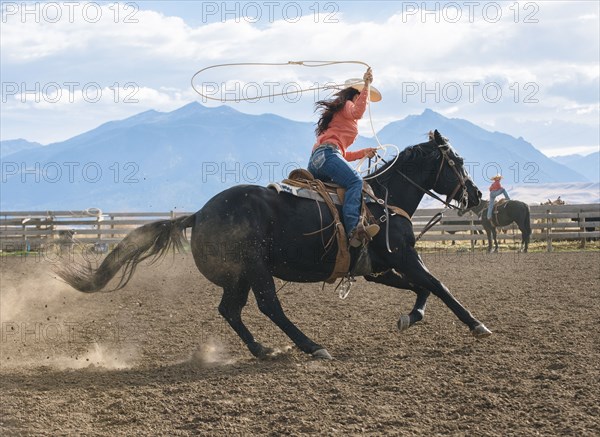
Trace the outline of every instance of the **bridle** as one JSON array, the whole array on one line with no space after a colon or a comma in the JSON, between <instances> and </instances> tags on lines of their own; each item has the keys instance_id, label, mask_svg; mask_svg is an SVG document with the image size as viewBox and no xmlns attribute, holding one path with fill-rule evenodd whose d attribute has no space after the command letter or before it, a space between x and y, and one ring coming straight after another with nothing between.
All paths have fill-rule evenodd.
<instances>
[{"instance_id":1,"label":"bridle","mask_svg":"<svg viewBox=\"0 0 600 437\"><path fill-rule=\"evenodd\" d=\"M453 191L444 200L432 191L421 186L399 169L395 167L394 171L422 192L444 204L447 208L454 209L461 211L466 210L460 206L456 206L450 203L458 191L462 188L462 195L459 204L467 206L468 204L468 192L465 179L463 175L456 167L455 161L448 155L449 146L446 144L436 146L442 156L433 186L434 188L437 184L445 162L448 164L455 174L457 178L457 184ZM387 188L379 179L376 174L374 178L378 183L384 187L387 194Z\"/></svg>"},{"instance_id":2,"label":"bridle","mask_svg":"<svg viewBox=\"0 0 600 437\"><path fill-rule=\"evenodd\" d=\"M446 143L442 145L437 145L437 148L440 152L441 156L440 165L437 172L435 180L432 186L435 187L439 179L443 167L446 161L457 177L457 184L453 191L444 200L430 190L424 188L413 180L398 168L394 168L394 171L422 192L443 203L448 208L456 209L459 211L466 211L468 204L468 193L464 176L461 173L456 167L455 161L448 155L449 147ZM378 199L378 203L383 203L385 215L381 217L380 221L386 223L386 243L388 252L392 253L389 242L389 221L390 205L388 205L388 189L385 181L380 180L382 175L374 175L373 179L385 190L384 200ZM416 238L416 242L430 229L438 223L443 217L443 211L435 214L425 226L421 232ZM466 206L463 208L452 205L450 202L462 187L463 192L459 203ZM383 158L379 158L384 162L387 163ZM393 161L391 165L396 164Z\"/></svg>"},{"instance_id":3,"label":"bridle","mask_svg":"<svg viewBox=\"0 0 600 437\"><path fill-rule=\"evenodd\" d=\"M438 146L438 150L441 152L442 158L433 186L435 187L438 181L445 161L446 161L457 177L457 183L453 191L446 197L446 201L442 202L449 208L453 208L462 211L468 206L468 192L464 176L456 167L456 163L452 158L448 156L449 146L446 144ZM459 201L459 205L465 205L464 208L451 205L450 202L462 187L462 195Z\"/></svg>"}]
</instances>

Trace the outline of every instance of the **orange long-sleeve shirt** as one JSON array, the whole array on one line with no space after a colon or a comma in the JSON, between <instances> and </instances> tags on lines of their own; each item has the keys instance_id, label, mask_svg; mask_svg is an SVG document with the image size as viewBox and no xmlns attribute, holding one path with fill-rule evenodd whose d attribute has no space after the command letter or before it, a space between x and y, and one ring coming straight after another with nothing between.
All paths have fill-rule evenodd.
<instances>
[{"instance_id":1,"label":"orange long-sleeve shirt","mask_svg":"<svg viewBox=\"0 0 600 437\"><path fill-rule=\"evenodd\" d=\"M361 119L366 109L368 92L368 87L364 87L357 98L356 102L347 101L344 107L334 115L325 132L318 136L315 144L313 150L323 143L330 143L335 144L339 149L342 155L348 161L352 161L360 159L366 155L366 149L355 151L347 151L347 149L354 141L358 134L358 127L357 120Z\"/></svg>"},{"instance_id":2,"label":"orange long-sleeve shirt","mask_svg":"<svg viewBox=\"0 0 600 437\"><path fill-rule=\"evenodd\" d=\"M496 179L490 186L489 188L489 192L498 190L502 188L500 181L500 179Z\"/></svg>"}]
</instances>

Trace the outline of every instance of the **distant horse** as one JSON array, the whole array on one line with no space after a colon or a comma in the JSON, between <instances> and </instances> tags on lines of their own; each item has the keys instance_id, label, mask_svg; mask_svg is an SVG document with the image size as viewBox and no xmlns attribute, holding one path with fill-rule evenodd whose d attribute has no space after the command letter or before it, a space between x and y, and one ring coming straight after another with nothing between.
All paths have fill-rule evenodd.
<instances>
[{"instance_id":1,"label":"distant horse","mask_svg":"<svg viewBox=\"0 0 600 437\"><path fill-rule=\"evenodd\" d=\"M562 200L560 195L559 195L555 201L553 201L550 199L549 199L545 202L539 204L543 206L548 205L565 205L565 201Z\"/></svg>"},{"instance_id":2,"label":"distant horse","mask_svg":"<svg viewBox=\"0 0 600 437\"><path fill-rule=\"evenodd\" d=\"M123 288L131 278L138 264L149 257L160 258L172 247L181 247L184 241L183 230L192 226L191 247L196 265L206 278L224 289L219 311L255 357L266 358L273 350L258 343L242 321L242 312L252 288L260 311L268 317L304 352L318 358L331 359L327 350L307 337L284 313L277 295L273 277L295 282L319 282L328 279L333 271L337 242L327 249L325 243L333 237L332 216L324 203L299 198L261 186L239 185L219 193L193 215L150 223L134 230L109 253L96 271L88 266L67 265L58 273L68 284L83 292L98 292L121 270L121 278L115 289ZM397 324L400 332L423 319L427 298L432 293L441 299L477 338L491 335L490 331L454 298L448 289L427 270L415 248L415 237L410 219L386 209L386 205L399 207L412 216L425 193L432 190L448 196L446 203L456 199L462 207L474 207L480 202L481 194L465 170L463 160L436 130L430 141L407 148L399 154L398 159L382 166L370 181L375 195L387 203L369 203L368 208L382 228L367 247L371 268L363 274L366 280L416 292L416 302L410 314L401 316ZM361 250L354 247L351 251L354 263Z\"/></svg>"},{"instance_id":3,"label":"distant horse","mask_svg":"<svg viewBox=\"0 0 600 437\"><path fill-rule=\"evenodd\" d=\"M515 200L509 200L496 206L491 222L487 217L487 208L490 201L482 200L478 206L469 209L480 216L481 223L485 230L488 238L488 252L498 252L497 231L497 227L506 226L512 223L516 223L522 234L522 238L520 251L527 252L530 238L532 232L531 228L529 207L526 203ZM467 210L464 210L457 213L462 216ZM494 243L494 248L492 251L492 236Z\"/></svg>"},{"instance_id":4,"label":"distant horse","mask_svg":"<svg viewBox=\"0 0 600 437\"><path fill-rule=\"evenodd\" d=\"M600 222L600 217L588 217L583 219L583 223L590 222ZM593 232L597 230L597 228L593 226L586 226L585 228L585 232ZM598 239L597 237L593 237L586 240L590 241L597 241Z\"/></svg>"},{"instance_id":5,"label":"distant horse","mask_svg":"<svg viewBox=\"0 0 600 437\"><path fill-rule=\"evenodd\" d=\"M586 233L595 232L597 228L596 226L587 226L585 225L592 222L596 222L596 223L600 222L600 217L586 217L582 218L572 218L571 221L580 223L584 229ZM597 237L594 237L590 238L586 238L585 241L597 241L598 239ZM585 240L582 240L582 246L584 241Z\"/></svg>"}]
</instances>

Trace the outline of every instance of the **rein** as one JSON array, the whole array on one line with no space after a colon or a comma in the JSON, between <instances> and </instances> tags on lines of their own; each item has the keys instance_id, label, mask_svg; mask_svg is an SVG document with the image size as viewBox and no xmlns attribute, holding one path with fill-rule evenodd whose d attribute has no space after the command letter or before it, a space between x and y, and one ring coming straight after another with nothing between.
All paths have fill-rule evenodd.
<instances>
[{"instance_id":1,"label":"rein","mask_svg":"<svg viewBox=\"0 0 600 437\"><path fill-rule=\"evenodd\" d=\"M396 172L407 180L411 184L416 187L424 193L437 200L444 204L447 208L461 210L461 208L456 206L449 203L448 200L444 200L430 190L424 188L415 182L409 177L399 170L395 169ZM442 162L443 165L443 159ZM436 180L437 183L437 177Z\"/></svg>"},{"instance_id":2,"label":"rein","mask_svg":"<svg viewBox=\"0 0 600 437\"><path fill-rule=\"evenodd\" d=\"M416 237L415 241L419 241L422 236L428 231L436 225L443 217L443 212L439 212L435 214L425 226L418 236Z\"/></svg>"}]
</instances>

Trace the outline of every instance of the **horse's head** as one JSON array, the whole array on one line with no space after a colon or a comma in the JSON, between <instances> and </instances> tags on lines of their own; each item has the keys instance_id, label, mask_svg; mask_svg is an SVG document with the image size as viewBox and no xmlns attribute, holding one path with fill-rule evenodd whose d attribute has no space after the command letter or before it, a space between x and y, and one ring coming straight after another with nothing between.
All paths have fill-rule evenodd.
<instances>
[{"instance_id":1,"label":"horse's head","mask_svg":"<svg viewBox=\"0 0 600 437\"><path fill-rule=\"evenodd\" d=\"M438 166L433 187L436 192L447 195L447 202L453 200L457 201L462 209L472 208L480 203L482 194L469 175L464 166L464 162L463 158L459 156L446 139L436 130L430 133L430 140L427 146L433 149L437 149L439 152Z\"/></svg>"},{"instance_id":2,"label":"horse's head","mask_svg":"<svg viewBox=\"0 0 600 437\"><path fill-rule=\"evenodd\" d=\"M373 187L377 195L387 197L389 195L395 205L413 213L416 209L423 195L427 194L443 202L432 190L447 196L445 204L449 205L452 200L458 201L461 209L474 207L480 203L482 194L470 177L464 166L464 161L454 150L445 138L436 131L430 133L430 141L408 147L398 154L392 161L388 162L367 179L378 182Z\"/></svg>"}]
</instances>

